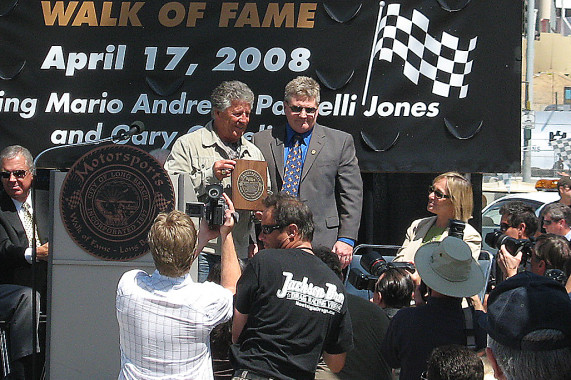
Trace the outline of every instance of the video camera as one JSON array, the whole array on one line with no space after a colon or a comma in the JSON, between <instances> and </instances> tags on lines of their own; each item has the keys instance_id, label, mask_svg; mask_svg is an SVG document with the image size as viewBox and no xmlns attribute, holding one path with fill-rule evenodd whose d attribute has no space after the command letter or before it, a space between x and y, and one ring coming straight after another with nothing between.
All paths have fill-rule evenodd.
<instances>
[{"instance_id":1,"label":"video camera","mask_svg":"<svg viewBox=\"0 0 571 380\"><path fill-rule=\"evenodd\" d=\"M406 262L387 262L381 254L377 251L370 251L361 257L360 262L361 266L369 273L366 273L357 268L352 268L349 273L348 280L356 289L361 290L365 289L370 291L374 291L376 283L381 274L391 268L403 268L407 270L411 273L415 273L415 268L414 264Z\"/></svg>"},{"instance_id":2,"label":"video camera","mask_svg":"<svg viewBox=\"0 0 571 380\"><path fill-rule=\"evenodd\" d=\"M227 205L222 195L223 191L223 186L216 184L213 184L206 186L206 192L208 199L206 203L196 202L187 202L185 211L187 215L194 217L205 218L208 223L209 228L213 229L216 227L224 224L224 216Z\"/></svg>"}]
</instances>

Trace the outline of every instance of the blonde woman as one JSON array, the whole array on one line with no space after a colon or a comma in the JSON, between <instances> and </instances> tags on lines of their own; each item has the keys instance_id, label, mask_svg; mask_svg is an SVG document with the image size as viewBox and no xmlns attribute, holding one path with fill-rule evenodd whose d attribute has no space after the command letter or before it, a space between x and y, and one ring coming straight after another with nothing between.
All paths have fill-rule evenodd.
<instances>
[{"instance_id":1,"label":"blonde woman","mask_svg":"<svg viewBox=\"0 0 571 380\"><path fill-rule=\"evenodd\" d=\"M472 226L467 223L472 216L473 206L473 196L471 184L467 179L457 172L447 172L436 177L429 188L427 210L436 215L426 218L415 220L407 230L405 241L397 253L394 261L414 262L415 253L423 244L433 241L440 241L448 235L449 219L455 219L466 222L463 240L468 244L472 252L472 256L477 260L481 249L481 236Z\"/></svg>"}]
</instances>

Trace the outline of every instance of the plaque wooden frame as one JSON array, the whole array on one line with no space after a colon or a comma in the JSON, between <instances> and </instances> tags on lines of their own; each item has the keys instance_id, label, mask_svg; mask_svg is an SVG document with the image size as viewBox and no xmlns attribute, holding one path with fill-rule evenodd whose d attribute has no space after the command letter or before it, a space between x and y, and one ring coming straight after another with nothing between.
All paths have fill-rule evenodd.
<instances>
[{"instance_id":1,"label":"plaque wooden frame","mask_svg":"<svg viewBox=\"0 0 571 380\"><path fill-rule=\"evenodd\" d=\"M236 164L232 174L232 199L235 209L240 210L263 210L263 205L262 201L267 195L267 162L263 161L249 160L236 160Z\"/></svg>"}]
</instances>

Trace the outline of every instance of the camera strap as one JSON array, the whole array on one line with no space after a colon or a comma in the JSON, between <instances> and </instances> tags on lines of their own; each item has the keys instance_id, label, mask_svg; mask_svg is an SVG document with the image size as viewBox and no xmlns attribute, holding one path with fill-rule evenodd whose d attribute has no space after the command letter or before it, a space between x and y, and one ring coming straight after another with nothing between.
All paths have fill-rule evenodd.
<instances>
[{"instance_id":1,"label":"camera strap","mask_svg":"<svg viewBox=\"0 0 571 380\"><path fill-rule=\"evenodd\" d=\"M475 351L477 347L476 344L476 339L475 334L473 314L474 310L472 306L467 307L462 309L464 316L464 329L466 337L466 346L471 350Z\"/></svg>"}]
</instances>

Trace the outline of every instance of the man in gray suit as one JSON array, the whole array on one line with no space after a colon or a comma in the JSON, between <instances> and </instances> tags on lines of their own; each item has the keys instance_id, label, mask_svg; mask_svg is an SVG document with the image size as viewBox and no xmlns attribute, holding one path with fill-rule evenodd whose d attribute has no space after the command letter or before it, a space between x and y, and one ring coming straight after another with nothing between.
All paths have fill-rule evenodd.
<instances>
[{"instance_id":1,"label":"man in gray suit","mask_svg":"<svg viewBox=\"0 0 571 380\"><path fill-rule=\"evenodd\" d=\"M305 201L312 211L315 225L314 246L322 245L332 249L339 257L343 267L347 266L352 258L353 247L357 238L360 221L362 204L362 181L353 139L350 134L322 126L316 123L320 98L319 84L312 78L301 76L289 82L285 87L284 110L287 120L287 124L256 133L253 138L253 142L262 152L267 162L273 191L284 191Z\"/></svg>"}]
</instances>

